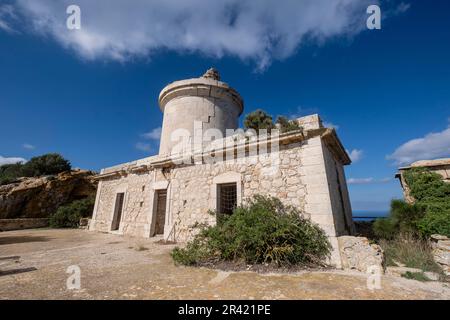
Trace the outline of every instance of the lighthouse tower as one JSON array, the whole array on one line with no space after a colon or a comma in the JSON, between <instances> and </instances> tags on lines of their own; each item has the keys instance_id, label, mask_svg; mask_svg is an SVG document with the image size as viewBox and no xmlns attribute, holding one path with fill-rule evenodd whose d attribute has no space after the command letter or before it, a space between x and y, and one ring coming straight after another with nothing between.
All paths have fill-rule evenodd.
<instances>
[{"instance_id":1,"label":"lighthouse tower","mask_svg":"<svg viewBox=\"0 0 450 320\"><path fill-rule=\"evenodd\" d=\"M243 111L243 101L239 93L228 85L220 80L220 76L217 70L211 68L202 77L173 82L165 87L161 92L159 98L159 105L161 110L164 114L163 120L159 155L167 155L171 154L172 148L181 141L173 138L172 133L178 129L185 129L188 133L191 140L194 136L194 130L200 129L204 131L208 129L217 129L221 131L223 136L226 137L226 129L237 129L238 125L238 120Z\"/></svg>"}]
</instances>

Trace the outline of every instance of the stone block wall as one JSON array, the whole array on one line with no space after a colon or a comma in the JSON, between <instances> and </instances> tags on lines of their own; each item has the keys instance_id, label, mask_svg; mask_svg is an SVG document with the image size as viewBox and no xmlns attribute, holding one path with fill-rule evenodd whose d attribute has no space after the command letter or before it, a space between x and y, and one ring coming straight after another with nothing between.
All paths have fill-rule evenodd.
<instances>
[{"instance_id":1,"label":"stone block wall","mask_svg":"<svg viewBox=\"0 0 450 320\"><path fill-rule=\"evenodd\" d=\"M122 217L119 229L117 233L137 236L142 237L150 237L150 229L151 215L153 206L152 199L152 173L136 173L125 176L113 177L100 181L98 188L96 203L92 220L89 229L104 232L110 232L112 223L117 193L125 193L123 208Z\"/></svg>"},{"instance_id":2,"label":"stone block wall","mask_svg":"<svg viewBox=\"0 0 450 320\"><path fill-rule=\"evenodd\" d=\"M215 217L208 213L208 210L216 210L216 192L217 184L236 182L238 187L238 203L257 194L268 195L280 198L284 203L295 206L304 212L306 188L301 176L301 161L297 154L301 144L296 144L280 150L279 159L271 157L248 157L240 161L226 161L213 164L202 164L172 169L170 181L170 209L168 223L172 225L177 223L175 235L177 241L187 241L196 230L191 227L199 223L215 224Z\"/></svg>"},{"instance_id":3,"label":"stone block wall","mask_svg":"<svg viewBox=\"0 0 450 320\"><path fill-rule=\"evenodd\" d=\"M336 161L326 145L324 145L323 149L325 165L325 169L327 174L327 179L329 187L329 192L334 223L337 236L354 234L355 230L353 222L352 213L349 195L347 187L345 173L342 164Z\"/></svg>"},{"instance_id":4,"label":"stone block wall","mask_svg":"<svg viewBox=\"0 0 450 320\"><path fill-rule=\"evenodd\" d=\"M440 265L447 276L450 276L450 240L448 237L440 235L431 235L431 243L433 250L433 257L436 263Z\"/></svg>"}]
</instances>

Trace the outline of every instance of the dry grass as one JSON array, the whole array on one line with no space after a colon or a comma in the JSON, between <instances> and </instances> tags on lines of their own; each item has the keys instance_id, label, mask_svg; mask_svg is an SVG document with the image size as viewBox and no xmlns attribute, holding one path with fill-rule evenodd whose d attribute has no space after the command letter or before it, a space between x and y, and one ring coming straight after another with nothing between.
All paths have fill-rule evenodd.
<instances>
[{"instance_id":1,"label":"dry grass","mask_svg":"<svg viewBox=\"0 0 450 320\"><path fill-rule=\"evenodd\" d=\"M402 235L393 240L381 240L379 242L385 253L387 266L396 266L396 262L399 262L403 264L407 267L416 268L426 271L436 272L442 274L442 270L440 266L435 263L429 243L423 240L419 240L411 236L406 235Z\"/></svg>"}]
</instances>

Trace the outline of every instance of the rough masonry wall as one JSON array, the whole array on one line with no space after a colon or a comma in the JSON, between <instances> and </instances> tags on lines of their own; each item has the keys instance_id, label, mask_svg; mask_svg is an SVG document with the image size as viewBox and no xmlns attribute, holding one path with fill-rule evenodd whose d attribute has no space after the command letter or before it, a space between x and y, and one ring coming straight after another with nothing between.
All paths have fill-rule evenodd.
<instances>
[{"instance_id":1,"label":"rough masonry wall","mask_svg":"<svg viewBox=\"0 0 450 320\"><path fill-rule=\"evenodd\" d=\"M115 203L117 193L125 193L122 216L120 227L117 233L143 237L150 237L150 228L152 209L152 182L153 176L152 172L143 173L131 174L124 177L120 176L110 178L100 181L93 218L90 224L90 230L95 230L103 232L110 232L112 223Z\"/></svg>"},{"instance_id":2,"label":"rough masonry wall","mask_svg":"<svg viewBox=\"0 0 450 320\"><path fill-rule=\"evenodd\" d=\"M217 186L214 182L215 178L232 174L233 177L238 177L241 193L238 197L244 200L256 194L270 195L277 197L286 204L292 205L298 208L326 231L329 236L336 236L324 162L324 158L320 138L314 138L302 143L295 143L281 149L279 155L279 162L275 163L273 158L260 159L246 157L244 164L234 161L211 164L204 164L174 169L171 175L170 192L170 210L168 223L172 225L176 222L175 231L175 237L177 241L187 241L196 231L193 226L203 223L213 224L216 218L207 213L208 209L216 210L216 200L214 191ZM230 180L221 180L220 183L234 182L234 178Z\"/></svg>"},{"instance_id":3,"label":"rough masonry wall","mask_svg":"<svg viewBox=\"0 0 450 320\"><path fill-rule=\"evenodd\" d=\"M351 210L351 206L348 192L344 170L342 164L336 161L326 145L323 145L323 150L325 163L325 167L327 174L327 180L329 185L331 205L334 221L337 236L348 235L353 234L354 229Z\"/></svg>"}]
</instances>

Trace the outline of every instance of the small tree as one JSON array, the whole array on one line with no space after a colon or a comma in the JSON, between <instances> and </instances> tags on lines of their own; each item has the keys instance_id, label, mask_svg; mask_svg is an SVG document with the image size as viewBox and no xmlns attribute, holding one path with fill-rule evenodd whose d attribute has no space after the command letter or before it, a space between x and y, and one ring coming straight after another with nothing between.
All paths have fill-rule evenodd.
<instances>
[{"instance_id":1,"label":"small tree","mask_svg":"<svg viewBox=\"0 0 450 320\"><path fill-rule=\"evenodd\" d=\"M244 125L245 129L253 129L257 131L261 129L267 129L268 134L274 127L273 118L269 114L264 111L260 109L256 109L258 110L252 112L247 115L244 121Z\"/></svg>"},{"instance_id":2,"label":"small tree","mask_svg":"<svg viewBox=\"0 0 450 320\"><path fill-rule=\"evenodd\" d=\"M0 166L0 185L11 183L16 180L16 178L21 176L23 165L21 162L14 164L7 164Z\"/></svg>"},{"instance_id":3,"label":"small tree","mask_svg":"<svg viewBox=\"0 0 450 320\"><path fill-rule=\"evenodd\" d=\"M71 165L69 161L63 158L60 154L54 153L50 153L41 156L35 157L25 164L22 171L23 175L28 177L37 176L57 174L62 172L71 170Z\"/></svg>"}]
</instances>

